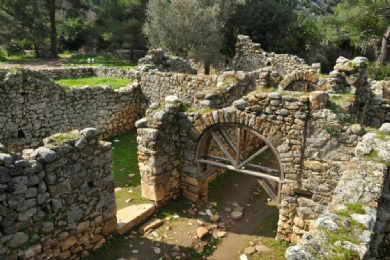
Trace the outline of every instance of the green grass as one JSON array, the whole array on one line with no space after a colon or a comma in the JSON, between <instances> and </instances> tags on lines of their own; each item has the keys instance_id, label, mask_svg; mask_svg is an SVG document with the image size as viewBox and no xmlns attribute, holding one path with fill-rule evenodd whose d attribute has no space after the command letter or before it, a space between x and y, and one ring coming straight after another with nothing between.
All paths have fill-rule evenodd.
<instances>
[{"instance_id":1,"label":"green grass","mask_svg":"<svg viewBox=\"0 0 390 260\"><path fill-rule=\"evenodd\" d=\"M384 65L377 64L374 62L369 62L365 65L367 65L367 73L368 77L373 79L376 80L382 80L386 77L390 77L390 64L388 63L387 63Z\"/></svg>"},{"instance_id":2,"label":"green grass","mask_svg":"<svg viewBox=\"0 0 390 260\"><path fill-rule=\"evenodd\" d=\"M122 87L124 87L131 83L131 80L127 78L109 78L92 76L88 76L86 77L79 77L73 78L59 79L55 81L58 82L56 83L68 85L66 86L62 86L63 89L66 90L70 89L73 86L80 87L88 85L90 86L103 85L111 85L113 89L118 89Z\"/></svg>"},{"instance_id":3,"label":"green grass","mask_svg":"<svg viewBox=\"0 0 390 260\"><path fill-rule=\"evenodd\" d=\"M136 139L137 135L136 129L133 129L127 132L107 138L104 140L112 143L114 158L114 163L113 170L115 174L115 187L124 187L127 185L131 187L135 187L140 185L140 174L138 166L137 145ZM131 174L136 174L130 181L128 175ZM119 139L119 142L114 141Z\"/></svg>"},{"instance_id":4,"label":"green grass","mask_svg":"<svg viewBox=\"0 0 390 260\"><path fill-rule=\"evenodd\" d=\"M123 208L129 205L124 201L132 197L130 204L151 203L141 197L141 188L140 186L141 178L138 166L137 144L136 140L137 136L136 129L133 129L127 132L104 139L112 143L114 156L113 163L113 170L115 178L115 187L120 187L124 189L116 193L117 210ZM129 177L129 174L135 174L135 177ZM116 142L117 139L120 142Z\"/></svg>"},{"instance_id":5,"label":"green grass","mask_svg":"<svg viewBox=\"0 0 390 260\"><path fill-rule=\"evenodd\" d=\"M126 59L115 57L108 57L100 55L92 55L78 54L76 55L72 55L67 61L63 62L63 64L68 65L80 65L97 66L101 66L101 65L113 67L131 68L137 66L137 62L131 61L130 61ZM89 63L88 64L87 59L94 59L94 63Z\"/></svg>"},{"instance_id":6,"label":"green grass","mask_svg":"<svg viewBox=\"0 0 390 260\"><path fill-rule=\"evenodd\" d=\"M0 53L0 62L14 63L21 64L41 61L41 58L35 57L37 56L27 55L15 55L7 56L2 54L4 53Z\"/></svg>"}]
</instances>

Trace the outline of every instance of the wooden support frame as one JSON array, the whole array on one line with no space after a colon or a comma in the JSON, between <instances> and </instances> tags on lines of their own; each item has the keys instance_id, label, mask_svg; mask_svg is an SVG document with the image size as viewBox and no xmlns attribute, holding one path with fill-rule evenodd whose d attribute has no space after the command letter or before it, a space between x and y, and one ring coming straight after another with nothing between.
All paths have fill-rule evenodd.
<instances>
[{"instance_id":1,"label":"wooden support frame","mask_svg":"<svg viewBox=\"0 0 390 260\"><path fill-rule=\"evenodd\" d=\"M204 132L199 141L196 153L197 170L198 174L198 179L204 180L220 168L227 169L257 177L260 183L272 199L276 204L280 204L280 198L281 186L284 181L284 175L282 167L281 160L277 151L269 139L250 128L244 125L233 123L226 123L224 124L216 124ZM275 169L266 166L250 163L254 158L262 154L266 149L270 149L277 165ZM248 134L253 134L263 142L264 146L247 158L248 146ZM218 146L221 152L220 156L209 154L211 144L213 140ZM231 136L234 131L238 132L236 142L231 141ZM230 137L225 130L225 129L230 129Z\"/></svg>"},{"instance_id":2,"label":"wooden support frame","mask_svg":"<svg viewBox=\"0 0 390 260\"><path fill-rule=\"evenodd\" d=\"M322 91L321 87L309 81L303 80L301 81L297 81L287 86L284 90L289 91L307 92L318 91ZM301 87L300 86L300 85L304 85L303 88Z\"/></svg>"}]
</instances>

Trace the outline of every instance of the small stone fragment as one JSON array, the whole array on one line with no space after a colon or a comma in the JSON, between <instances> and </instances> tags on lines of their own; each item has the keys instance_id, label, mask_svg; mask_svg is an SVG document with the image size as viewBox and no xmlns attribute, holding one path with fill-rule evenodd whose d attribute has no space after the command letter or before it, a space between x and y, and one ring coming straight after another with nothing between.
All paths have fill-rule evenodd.
<instances>
[{"instance_id":1,"label":"small stone fragment","mask_svg":"<svg viewBox=\"0 0 390 260\"><path fill-rule=\"evenodd\" d=\"M218 231L216 235L218 238L221 238L225 236L226 234L226 232L224 231Z\"/></svg>"},{"instance_id":2,"label":"small stone fragment","mask_svg":"<svg viewBox=\"0 0 390 260\"><path fill-rule=\"evenodd\" d=\"M231 208L227 208L229 207L225 208L225 212L231 213L230 212L232 211Z\"/></svg>"},{"instance_id":3,"label":"small stone fragment","mask_svg":"<svg viewBox=\"0 0 390 260\"><path fill-rule=\"evenodd\" d=\"M241 219L243 217L243 213L238 211L234 211L231 213L231 217L236 220Z\"/></svg>"},{"instance_id":4,"label":"small stone fragment","mask_svg":"<svg viewBox=\"0 0 390 260\"><path fill-rule=\"evenodd\" d=\"M132 201L132 198L128 198L130 199L125 200L125 203L128 203Z\"/></svg>"},{"instance_id":5,"label":"small stone fragment","mask_svg":"<svg viewBox=\"0 0 390 260\"><path fill-rule=\"evenodd\" d=\"M256 251L255 247L251 246L252 247L248 247L244 249L244 254L246 254L251 255L255 253Z\"/></svg>"},{"instance_id":6,"label":"small stone fragment","mask_svg":"<svg viewBox=\"0 0 390 260\"><path fill-rule=\"evenodd\" d=\"M241 254L243 255L240 255L240 260L248 260L247 256L245 254Z\"/></svg>"},{"instance_id":7,"label":"small stone fragment","mask_svg":"<svg viewBox=\"0 0 390 260\"><path fill-rule=\"evenodd\" d=\"M272 252L272 249L266 246L262 245L256 245L255 247L257 252L263 253L263 252L265 253Z\"/></svg>"},{"instance_id":8,"label":"small stone fragment","mask_svg":"<svg viewBox=\"0 0 390 260\"><path fill-rule=\"evenodd\" d=\"M210 217L210 222L214 223L218 222L219 218L219 215L213 215L211 216Z\"/></svg>"},{"instance_id":9,"label":"small stone fragment","mask_svg":"<svg viewBox=\"0 0 390 260\"><path fill-rule=\"evenodd\" d=\"M190 210L189 208L187 212L192 216L196 215L196 213L193 208L190 208Z\"/></svg>"},{"instance_id":10,"label":"small stone fragment","mask_svg":"<svg viewBox=\"0 0 390 260\"><path fill-rule=\"evenodd\" d=\"M207 236L208 235L208 231L207 229L203 227L199 227L196 232L197 232L197 237L201 239Z\"/></svg>"},{"instance_id":11,"label":"small stone fragment","mask_svg":"<svg viewBox=\"0 0 390 260\"><path fill-rule=\"evenodd\" d=\"M161 249L157 247L152 247L153 250L155 254L160 254L161 253Z\"/></svg>"}]
</instances>

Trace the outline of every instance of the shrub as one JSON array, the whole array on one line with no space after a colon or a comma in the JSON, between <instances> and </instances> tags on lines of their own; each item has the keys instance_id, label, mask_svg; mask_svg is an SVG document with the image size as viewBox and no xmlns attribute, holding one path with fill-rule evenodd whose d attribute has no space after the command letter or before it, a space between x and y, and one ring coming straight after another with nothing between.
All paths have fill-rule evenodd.
<instances>
[{"instance_id":1,"label":"shrub","mask_svg":"<svg viewBox=\"0 0 390 260\"><path fill-rule=\"evenodd\" d=\"M388 63L384 64L386 65L378 64L377 64L373 62L368 62L367 65L367 76L375 80L382 80L386 77L390 77L390 64Z\"/></svg>"}]
</instances>

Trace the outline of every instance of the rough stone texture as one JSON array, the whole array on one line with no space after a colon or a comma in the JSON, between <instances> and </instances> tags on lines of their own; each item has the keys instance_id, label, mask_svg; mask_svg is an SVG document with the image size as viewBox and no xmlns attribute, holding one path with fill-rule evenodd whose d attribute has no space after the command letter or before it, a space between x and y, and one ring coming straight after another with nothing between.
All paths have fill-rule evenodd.
<instances>
[{"instance_id":1,"label":"rough stone texture","mask_svg":"<svg viewBox=\"0 0 390 260\"><path fill-rule=\"evenodd\" d=\"M253 43L251 39L247 36L242 35L238 35L237 39L236 48L236 54L233 61L233 68L236 70L249 71L253 71L259 68L270 66L273 66L288 73L296 69L301 69L305 64L304 60L294 55L282 54L268 53L261 49L261 45L258 43Z\"/></svg>"},{"instance_id":2,"label":"rough stone texture","mask_svg":"<svg viewBox=\"0 0 390 260\"><path fill-rule=\"evenodd\" d=\"M125 233L131 229L144 221L149 217L154 214L156 209L154 205L152 204L142 204L138 205L132 205L122 209L117 212L117 232L121 235Z\"/></svg>"},{"instance_id":3,"label":"rough stone texture","mask_svg":"<svg viewBox=\"0 0 390 260\"><path fill-rule=\"evenodd\" d=\"M28 146L37 147L43 138L56 133L89 127L96 127L103 137L109 136L129 130L135 126L135 121L139 119L142 106L139 102L139 86L135 84L114 91L111 87L92 87L74 88L64 92L60 87L41 73L27 69L21 69L14 72L8 72L4 70L0 70L0 93L0 125L2 130L0 134L0 142L10 148L20 149Z\"/></svg>"},{"instance_id":4,"label":"rough stone texture","mask_svg":"<svg viewBox=\"0 0 390 260\"><path fill-rule=\"evenodd\" d=\"M15 154L8 156L1 154L0 167L1 184L6 178L8 185L0 192L5 196L0 196L0 238L10 237L9 243L2 243L0 254L0 259L13 259L12 255L18 255L26 259L75 259L80 257L82 251L89 251L108 240L116 231L116 208L114 190L114 179L112 169L112 163L113 155L110 143L98 141L99 134L97 130L89 128L82 131L85 135L79 134L64 142L57 141L55 136L46 139L48 142L45 147L40 147L35 150L25 150L22 154ZM76 140L85 140L85 146L81 149L75 146ZM76 243L79 250L75 251Z\"/></svg>"}]
</instances>

